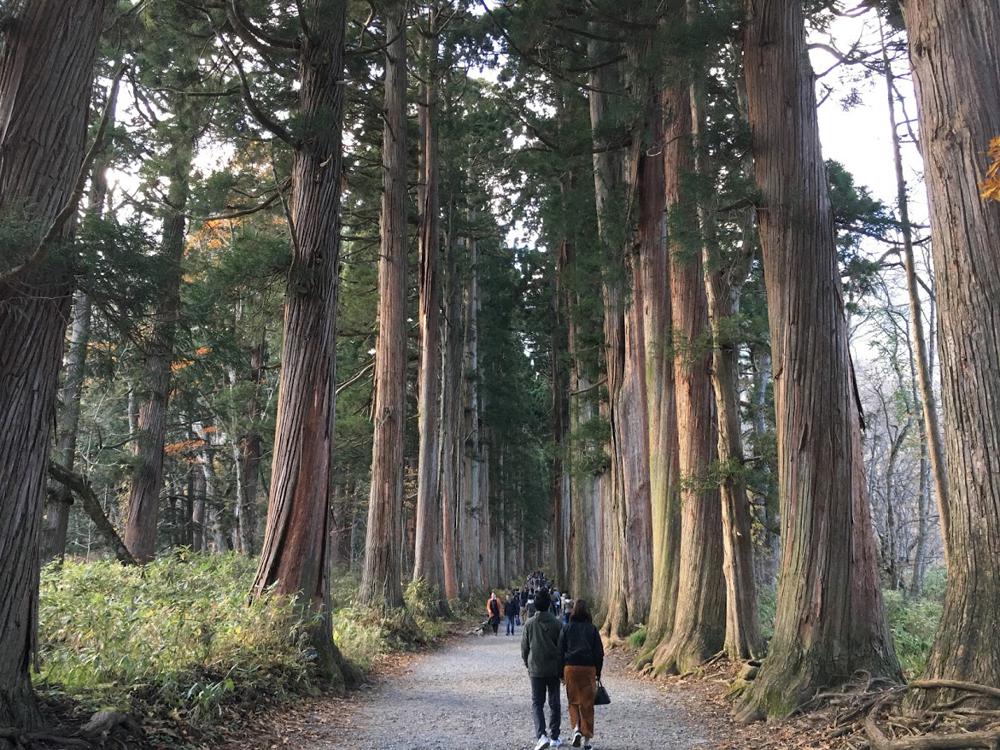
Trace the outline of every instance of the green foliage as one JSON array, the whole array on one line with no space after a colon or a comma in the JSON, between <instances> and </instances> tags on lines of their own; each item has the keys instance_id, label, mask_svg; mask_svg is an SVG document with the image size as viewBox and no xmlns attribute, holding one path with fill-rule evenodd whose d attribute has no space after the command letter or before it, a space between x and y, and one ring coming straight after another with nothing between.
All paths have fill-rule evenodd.
<instances>
[{"instance_id":1,"label":"green foliage","mask_svg":"<svg viewBox=\"0 0 1000 750\"><path fill-rule=\"evenodd\" d=\"M155 715L172 715L184 722L199 726L217 717L223 705L257 695L276 697L313 688L310 651L300 636L300 622L288 600L272 596L247 602L256 562L236 555L207 556L182 554L158 560L142 568L122 566L114 562L67 562L43 569L39 607L39 683L45 689L61 692L94 709L109 705Z\"/></svg>"},{"instance_id":2,"label":"green foliage","mask_svg":"<svg viewBox=\"0 0 1000 750\"><path fill-rule=\"evenodd\" d=\"M922 671L932 646L942 611L942 605L939 599L927 596L915 599L909 598L901 591L884 591L884 597L886 612L896 651L902 667L907 677L913 677Z\"/></svg>"},{"instance_id":3,"label":"green foliage","mask_svg":"<svg viewBox=\"0 0 1000 750\"><path fill-rule=\"evenodd\" d=\"M635 649L639 649L643 647L646 641L647 635L647 629L645 625L640 625L635 631L628 636L628 642L630 646Z\"/></svg>"}]
</instances>

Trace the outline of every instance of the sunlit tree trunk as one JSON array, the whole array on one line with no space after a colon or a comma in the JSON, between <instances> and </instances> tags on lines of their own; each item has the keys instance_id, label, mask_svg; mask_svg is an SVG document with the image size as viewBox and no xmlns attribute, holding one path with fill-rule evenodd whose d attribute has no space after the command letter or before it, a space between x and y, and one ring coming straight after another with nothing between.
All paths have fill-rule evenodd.
<instances>
[{"instance_id":1,"label":"sunlit tree trunk","mask_svg":"<svg viewBox=\"0 0 1000 750\"><path fill-rule=\"evenodd\" d=\"M711 470L716 448L716 428L711 375L712 351L695 196L685 185L694 169L690 89L686 81L671 82L664 93L664 112L667 119L666 144L664 148L666 203L669 214L669 273L672 309L674 381L675 385L680 483L680 523L679 564L676 612L670 639L659 647L652 663L658 673L688 672L722 649L725 634L726 594L722 573L723 554L721 509L718 487L711 482Z\"/></svg>"},{"instance_id":2,"label":"sunlit tree trunk","mask_svg":"<svg viewBox=\"0 0 1000 750\"><path fill-rule=\"evenodd\" d=\"M87 118L95 53L104 9L102 0L31 0L4 8L15 16L5 29L0 64L0 212L14 216L24 213L31 223L31 242L27 248L0 247L0 453L0 703L0 727L30 727L40 721L28 674L36 630L39 565L38 547L59 369L72 294L72 278L66 265L34 252L74 195L84 157ZM56 237L66 239L72 222L64 222Z\"/></svg>"},{"instance_id":3,"label":"sunlit tree trunk","mask_svg":"<svg viewBox=\"0 0 1000 750\"><path fill-rule=\"evenodd\" d=\"M763 668L741 698L740 718L786 716L823 687L865 669L872 677L901 676L886 625L879 585L861 448L860 429L825 168L820 148L813 77L806 51L801 0L747 0L744 59L752 149L760 206L758 210L774 369L782 555L774 634Z\"/></svg>"},{"instance_id":4,"label":"sunlit tree trunk","mask_svg":"<svg viewBox=\"0 0 1000 750\"><path fill-rule=\"evenodd\" d=\"M911 61L915 77L926 182L929 195L940 331L939 345L948 486L947 539L949 578L941 623L924 675L1000 686L1000 584L996 567L1000 554L1000 380L1000 268L996 244L1000 233L1000 203L982 200L977 187L988 166L986 154L990 141L1000 136L1000 47L1000 6L992 2L958 4L941 0L926 0L905 4ZM932 691L920 691L919 701L933 702L945 698Z\"/></svg>"},{"instance_id":5,"label":"sunlit tree trunk","mask_svg":"<svg viewBox=\"0 0 1000 750\"><path fill-rule=\"evenodd\" d=\"M330 514L331 458L334 422L335 348L339 242L339 216L342 178L343 58L346 9L345 0L313 0L305 3L310 34L302 40L299 56L299 82L298 115L306 122L314 119L325 124L295 144L292 171L291 229L294 241L285 300L284 329L267 526L253 591L258 597L273 586L279 594L299 597L300 606L316 616L309 633L321 669L335 684L342 679L337 649L333 643L329 593L328 533Z\"/></svg>"},{"instance_id":6,"label":"sunlit tree trunk","mask_svg":"<svg viewBox=\"0 0 1000 750\"><path fill-rule=\"evenodd\" d=\"M406 294L407 233L406 219L406 72L405 3L398 3L388 9L386 17L386 35L384 125L382 162L383 186L380 226L378 334L375 357L374 431L370 497L364 562L359 597L359 604L385 610L403 607L401 579L402 520L407 359L406 354L407 305Z\"/></svg>"},{"instance_id":7,"label":"sunlit tree trunk","mask_svg":"<svg viewBox=\"0 0 1000 750\"><path fill-rule=\"evenodd\" d=\"M443 572L441 548L441 390L442 368L441 316L442 294L439 260L440 235L439 226L439 162L437 129L438 47L438 8L433 3L428 12L428 30L423 42L425 57L425 81L422 88L422 100L419 111L422 137L422 179L420 221L419 323L421 339L418 397L418 429L419 433L414 580L423 579L440 598ZM442 598L437 605L442 612L446 610L447 602Z\"/></svg>"}]
</instances>

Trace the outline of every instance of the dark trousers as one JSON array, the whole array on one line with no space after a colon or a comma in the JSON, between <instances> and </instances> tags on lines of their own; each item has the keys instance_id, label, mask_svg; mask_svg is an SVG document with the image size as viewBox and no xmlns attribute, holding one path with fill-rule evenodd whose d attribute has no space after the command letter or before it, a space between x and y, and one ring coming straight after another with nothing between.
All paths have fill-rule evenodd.
<instances>
[{"instance_id":1,"label":"dark trousers","mask_svg":"<svg viewBox=\"0 0 1000 750\"><path fill-rule=\"evenodd\" d=\"M498 635L499 617L495 619L491 619L490 623L494 635Z\"/></svg>"},{"instance_id":2,"label":"dark trousers","mask_svg":"<svg viewBox=\"0 0 1000 750\"><path fill-rule=\"evenodd\" d=\"M513 635L515 632L515 618L512 616L507 616L506 621L506 635Z\"/></svg>"},{"instance_id":3,"label":"dark trousers","mask_svg":"<svg viewBox=\"0 0 1000 750\"><path fill-rule=\"evenodd\" d=\"M560 694L560 678L556 677L531 677L533 718L536 739L545 733L545 724L544 707L546 692L548 693L548 703L550 712L549 733L549 739L559 738L561 717Z\"/></svg>"}]
</instances>

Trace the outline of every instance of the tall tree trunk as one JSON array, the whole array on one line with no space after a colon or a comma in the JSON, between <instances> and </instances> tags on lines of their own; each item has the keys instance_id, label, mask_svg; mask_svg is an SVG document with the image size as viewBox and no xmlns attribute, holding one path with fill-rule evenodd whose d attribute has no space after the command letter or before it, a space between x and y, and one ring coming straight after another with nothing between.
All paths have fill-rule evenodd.
<instances>
[{"instance_id":1,"label":"tall tree trunk","mask_svg":"<svg viewBox=\"0 0 1000 750\"><path fill-rule=\"evenodd\" d=\"M442 356L443 393L448 395L441 399L441 493L443 581L446 596L450 601L459 597L460 587L458 574L459 554L457 535L463 508L460 491L462 400L459 395L462 388L462 360L464 348L464 332L462 319L461 284L458 263L459 248L452 231L449 231L445 245L447 249L447 263L445 283L446 310Z\"/></svg>"},{"instance_id":2,"label":"tall tree trunk","mask_svg":"<svg viewBox=\"0 0 1000 750\"><path fill-rule=\"evenodd\" d=\"M483 587L480 553L480 519L482 511L479 474L481 469L479 391L479 294L478 243L475 238L467 238L466 242L469 253L469 270L464 303L465 331L463 393L464 418L462 429L462 448L460 508L460 547L463 551L462 580L464 591L467 595Z\"/></svg>"},{"instance_id":3,"label":"tall tree trunk","mask_svg":"<svg viewBox=\"0 0 1000 750\"><path fill-rule=\"evenodd\" d=\"M304 3L310 31L300 42L298 115L302 121L323 123L295 145L292 170L291 225L293 252L286 291L280 379L266 532L253 590L257 598L274 585L278 594L299 597L301 608L316 615L309 633L322 670L335 683L342 679L338 652L333 642L329 592L328 536L334 408L336 350L335 345L339 242L339 216L342 178L343 60L346 10L346 0L313 0Z\"/></svg>"},{"instance_id":4,"label":"tall tree trunk","mask_svg":"<svg viewBox=\"0 0 1000 750\"><path fill-rule=\"evenodd\" d=\"M383 187L380 226L378 335L375 354L374 431L370 497L364 561L359 597L359 604L383 610L402 608L401 565L402 521L407 357L406 352L407 307L406 288L407 238L406 211L406 2L400 2L389 8L386 17L386 52L383 149Z\"/></svg>"},{"instance_id":5,"label":"tall tree trunk","mask_svg":"<svg viewBox=\"0 0 1000 750\"><path fill-rule=\"evenodd\" d=\"M149 339L144 344L144 368L139 390L138 431L138 451L130 485L124 540L133 556L143 565L155 558L160 496L163 486L163 467L167 412L176 329L180 313L180 290L186 226L185 210L189 194L189 179L198 130L185 130L171 150L171 161L167 175L170 181L164 212L159 265L164 269ZM180 112L177 117L188 117L190 113Z\"/></svg>"},{"instance_id":6,"label":"tall tree trunk","mask_svg":"<svg viewBox=\"0 0 1000 750\"><path fill-rule=\"evenodd\" d=\"M672 634L654 655L653 668L659 673L687 672L695 668L720 650L724 643L726 622L726 591L723 580L722 512L718 488L709 481L717 440L711 376L712 350L708 343L710 334L695 197L685 186L694 170L690 89L686 80L670 84L664 93L664 109L668 124L664 151L666 186L666 203L670 218L669 271L672 309L674 368L681 493L681 518L677 604Z\"/></svg>"},{"instance_id":7,"label":"tall tree trunk","mask_svg":"<svg viewBox=\"0 0 1000 750\"><path fill-rule=\"evenodd\" d=\"M680 507L677 420L671 338L673 334L666 220L666 178L663 151L665 139L661 97L650 87L646 119L649 127L648 140L644 145L640 170L639 245L643 292L643 318L649 441L649 464L652 534L652 595L645 650L637 662L643 664L651 661L658 644L669 639L672 634L677 603L680 541Z\"/></svg>"},{"instance_id":8,"label":"tall tree trunk","mask_svg":"<svg viewBox=\"0 0 1000 750\"><path fill-rule=\"evenodd\" d=\"M747 273L746 257L736 258L725 271L715 218L716 204L705 196L698 203L698 220L701 230L702 258L705 270L705 286L712 340L711 378L715 400L718 435L717 459L722 516L723 566L726 588L726 620L725 651L732 661L761 657L764 651L764 642L760 633L753 549L752 522L746 483L739 392L739 342L731 333L738 320L741 288ZM704 81L699 71L691 87L691 118L695 143L695 166L703 184L714 184L716 172L711 166L706 134ZM693 0L688 0L689 18L692 14Z\"/></svg>"},{"instance_id":9,"label":"tall tree trunk","mask_svg":"<svg viewBox=\"0 0 1000 750\"><path fill-rule=\"evenodd\" d=\"M745 73L756 180L762 203L758 211L774 365L781 528L783 548L773 640L761 672L741 699L740 718L786 716L822 687L863 669L873 676L901 676L886 625L879 586L861 449L860 423L851 366L827 180L820 148L813 75L807 58L801 0L748 0L745 33Z\"/></svg>"},{"instance_id":10,"label":"tall tree trunk","mask_svg":"<svg viewBox=\"0 0 1000 750\"><path fill-rule=\"evenodd\" d=\"M610 457L611 465L605 512L608 523L605 533L608 556L605 575L606 611L602 630L614 639L626 636L631 625L647 618L652 580L650 543L652 534L650 514L648 444L642 321L642 291L637 259L631 252L629 205L634 194L626 180L622 149L615 149L606 134L615 123L608 92L619 90L621 84L615 66L603 64L591 73L590 116L595 142L594 165L596 206L600 239L604 254L604 346L611 431ZM600 45L592 41L588 54L595 60L606 60ZM634 287L629 295L628 282Z\"/></svg>"},{"instance_id":11,"label":"tall tree trunk","mask_svg":"<svg viewBox=\"0 0 1000 750\"><path fill-rule=\"evenodd\" d=\"M26 255L23 248L4 247L0 281L0 519L0 676L0 727L31 727L40 720L28 675L36 629L39 565L38 548L59 369L72 293L72 277L67 266L34 251L53 228L59 239L68 238L71 221L55 227L58 216L69 206L71 216L84 152L93 65L104 8L103 0L31 0L6 8L17 15L5 28L0 68L0 213L27 217L34 231Z\"/></svg>"},{"instance_id":12,"label":"tall tree trunk","mask_svg":"<svg viewBox=\"0 0 1000 750\"><path fill-rule=\"evenodd\" d=\"M987 168L986 154L990 141L1000 135L1000 48L1000 6L990 2L958 4L940 0L907 3L904 7L915 79L928 191L939 310L941 371L948 484L947 537L949 580L940 627L924 675L1000 686L1000 582L995 567L1000 555L1000 402L1000 273L996 243L1000 233L1000 203L984 201L976 189ZM934 691L920 691L919 701L932 702L943 698Z\"/></svg>"},{"instance_id":13,"label":"tall tree trunk","mask_svg":"<svg viewBox=\"0 0 1000 750\"><path fill-rule=\"evenodd\" d=\"M420 216L420 238L419 323L421 340L418 394L418 424L419 438L415 544L413 578L425 581L437 598L436 607L442 614L448 609L442 588L443 564L440 544L442 531L441 512L441 381L442 377L441 316L442 293L439 260L440 239L439 164L437 125L438 51L438 33L439 11L435 3L428 9L428 30L423 42L426 69L419 112L422 138L422 182Z\"/></svg>"},{"instance_id":14,"label":"tall tree trunk","mask_svg":"<svg viewBox=\"0 0 1000 750\"><path fill-rule=\"evenodd\" d=\"M78 291L75 296L69 346L65 363L66 372L61 394L63 408L55 459L68 471L72 472L75 464L80 408L91 322L91 305L89 297L84 291ZM43 549L46 559L62 558L65 554L72 493L69 487L62 485L51 496L44 521L43 534Z\"/></svg>"},{"instance_id":15,"label":"tall tree trunk","mask_svg":"<svg viewBox=\"0 0 1000 750\"><path fill-rule=\"evenodd\" d=\"M568 564L567 560L569 529L565 519L571 508L572 499L569 492L567 457L568 453L569 421L569 380L567 350L568 327L567 296L565 288L568 269L565 265L567 259L561 249L556 261L554 290L551 305L553 325L551 337L550 364L551 424L553 447L550 481L550 491L552 519L550 536L554 549L553 559L555 580L565 587L568 576Z\"/></svg>"},{"instance_id":16,"label":"tall tree trunk","mask_svg":"<svg viewBox=\"0 0 1000 750\"><path fill-rule=\"evenodd\" d=\"M932 371L929 362L915 261L912 225L910 221L907 190L895 109L895 79L883 40L883 62L887 93L897 191L897 206L900 229L903 241L903 253L907 284L910 324L910 336L915 352L916 368L924 434L926 445L921 448L927 450L938 506L946 564L948 559L949 511L948 487L941 435L934 392Z\"/></svg>"}]
</instances>

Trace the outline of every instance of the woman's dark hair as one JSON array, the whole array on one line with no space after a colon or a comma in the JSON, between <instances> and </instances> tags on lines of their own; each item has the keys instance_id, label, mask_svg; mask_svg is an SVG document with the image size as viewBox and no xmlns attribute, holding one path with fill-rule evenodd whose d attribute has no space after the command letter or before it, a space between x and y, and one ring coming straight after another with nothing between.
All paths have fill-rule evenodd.
<instances>
[{"instance_id":1,"label":"woman's dark hair","mask_svg":"<svg viewBox=\"0 0 1000 750\"><path fill-rule=\"evenodd\" d=\"M586 601L582 599L577 599L574 604L570 619L571 621L592 623L592 617L589 611Z\"/></svg>"}]
</instances>

